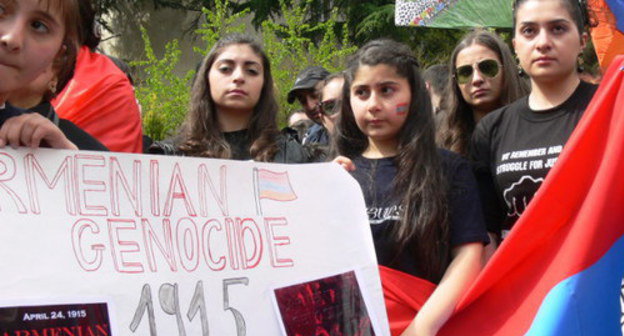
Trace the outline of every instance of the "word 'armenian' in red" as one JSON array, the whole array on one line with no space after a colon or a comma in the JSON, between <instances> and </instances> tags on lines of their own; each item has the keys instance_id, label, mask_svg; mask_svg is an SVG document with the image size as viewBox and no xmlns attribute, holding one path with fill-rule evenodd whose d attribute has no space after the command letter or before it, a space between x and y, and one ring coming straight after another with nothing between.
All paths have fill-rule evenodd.
<instances>
[{"instance_id":1,"label":"word 'armenian' in red","mask_svg":"<svg viewBox=\"0 0 624 336\"><path fill-rule=\"evenodd\" d=\"M230 216L227 189L227 167L223 165L211 172L206 164L198 164L192 177L183 175L179 162L175 163L168 176L161 176L161 163L157 160L132 160L132 171L124 171L118 157L113 156L109 157L89 154L78 154L67 156L55 167L43 166L34 154L26 154L23 159L23 167L18 165L15 158L7 153L0 152L0 211L16 211L21 214L42 214L41 195L42 191L53 192L55 199L63 200L65 213L74 216L110 216L114 217L127 216L171 216L176 208L191 217L205 217L217 215ZM20 194L15 187L20 184L26 186L27 194ZM160 189L165 185L167 186L163 195ZM102 179L93 176L107 176Z\"/></svg>"}]
</instances>

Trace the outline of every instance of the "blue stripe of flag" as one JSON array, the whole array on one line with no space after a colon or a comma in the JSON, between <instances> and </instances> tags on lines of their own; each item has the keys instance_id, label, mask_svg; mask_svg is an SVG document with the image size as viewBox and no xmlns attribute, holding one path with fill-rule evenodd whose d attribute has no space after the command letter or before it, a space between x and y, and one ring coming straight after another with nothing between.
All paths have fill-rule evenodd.
<instances>
[{"instance_id":1,"label":"blue stripe of flag","mask_svg":"<svg viewBox=\"0 0 624 336\"><path fill-rule=\"evenodd\" d=\"M622 280L624 276L624 237L621 237L602 258L589 268L564 280L553 288L545 298L529 330L526 335L542 336L547 335L564 335L568 336L585 335L607 336L612 335L622 335L620 321L621 315L620 296Z\"/></svg>"},{"instance_id":2,"label":"blue stripe of flag","mask_svg":"<svg viewBox=\"0 0 624 336\"><path fill-rule=\"evenodd\" d=\"M286 194L288 194L292 193L292 190L289 185L285 185L266 180L260 180L259 182L259 186L261 191L269 190L275 192Z\"/></svg>"}]
</instances>

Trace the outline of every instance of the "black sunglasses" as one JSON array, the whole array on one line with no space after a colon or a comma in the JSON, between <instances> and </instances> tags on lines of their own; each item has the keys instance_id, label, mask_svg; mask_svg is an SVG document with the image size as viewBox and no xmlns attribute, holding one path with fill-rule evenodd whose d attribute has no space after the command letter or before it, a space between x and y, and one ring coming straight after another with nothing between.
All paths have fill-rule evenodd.
<instances>
[{"instance_id":1,"label":"black sunglasses","mask_svg":"<svg viewBox=\"0 0 624 336\"><path fill-rule=\"evenodd\" d=\"M489 78L493 78L498 75L502 66L499 62L493 59L486 59L476 63L476 67L480 73ZM456 68L454 76L458 84L467 84L473 77L474 65L464 65Z\"/></svg>"},{"instance_id":2,"label":"black sunglasses","mask_svg":"<svg viewBox=\"0 0 624 336\"><path fill-rule=\"evenodd\" d=\"M332 100L328 100L320 102L319 105L320 112L328 116L331 116L339 112L341 107L340 108L341 103L342 103L340 99L330 99Z\"/></svg>"}]
</instances>

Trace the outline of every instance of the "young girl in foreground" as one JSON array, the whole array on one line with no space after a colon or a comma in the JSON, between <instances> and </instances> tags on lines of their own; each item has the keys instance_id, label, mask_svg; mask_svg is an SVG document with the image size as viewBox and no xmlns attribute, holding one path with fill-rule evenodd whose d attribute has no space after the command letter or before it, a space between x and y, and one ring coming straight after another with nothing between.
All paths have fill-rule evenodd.
<instances>
[{"instance_id":1,"label":"young girl in foreground","mask_svg":"<svg viewBox=\"0 0 624 336\"><path fill-rule=\"evenodd\" d=\"M54 148L77 149L54 123L37 113L31 113L11 106L6 101L10 93L26 86L54 63L64 67L73 67L78 28L76 23L79 15L77 0L22 0L18 1L0 0L0 148L8 144L14 147L21 146L38 147L43 144Z\"/></svg>"},{"instance_id":2,"label":"young girl in foreground","mask_svg":"<svg viewBox=\"0 0 624 336\"><path fill-rule=\"evenodd\" d=\"M531 91L528 97L520 99L485 116L477 126L472 138L471 155L475 162L475 171L484 195L491 194L482 198L498 200L484 204L488 229L504 238L532 199L582 116L597 87L581 80L577 68L577 60L586 45L587 35L584 31L586 23L583 9L577 0L516 0L513 5L514 47L522 68L531 79Z\"/></svg>"},{"instance_id":3,"label":"young girl in foreground","mask_svg":"<svg viewBox=\"0 0 624 336\"><path fill-rule=\"evenodd\" d=\"M457 155L435 148L431 103L411 51L404 45L388 40L377 40L369 43L359 50L346 72L342 115L338 123L336 145L339 154L350 159L354 165L353 175L362 187L367 207L378 260L382 270L382 279L393 336L404 331L404 335L434 335L450 316L460 296L474 280L481 268L483 246L488 240L483 221L475 183L469 164ZM387 288L396 286L397 280L410 282L409 286L398 288L416 300L426 301L422 307L407 308L389 304ZM420 291L428 291L429 297L418 297ZM405 316L406 310L411 309L411 315Z\"/></svg>"}]
</instances>

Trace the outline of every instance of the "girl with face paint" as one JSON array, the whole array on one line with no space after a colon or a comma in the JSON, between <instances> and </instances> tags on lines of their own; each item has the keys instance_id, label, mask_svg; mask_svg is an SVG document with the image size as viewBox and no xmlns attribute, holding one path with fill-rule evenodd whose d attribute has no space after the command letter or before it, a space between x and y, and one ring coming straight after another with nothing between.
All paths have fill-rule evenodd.
<instances>
[{"instance_id":1,"label":"girl with face paint","mask_svg":"<svg viewBox=\"0 0 624 336\"><path fill-rule=\"evenodd\" d=\"M362 186L386 295L395 280L412 282L398 289L416 300L426 301L419 310L411 310L406 314L403 306L391 304L387 295L388 313L393 335L434 335L448 318L462 293L473 281L481 268L483 245L488 239L483 222L475 181L468 163L457 155L436 148L431 103L414 57L408 46L389 40L377 40L369 43L359 50L346 71L341 116L337 123L335 147L341 158L339 162L352 162L352 174Z\"/></svg>"},{"instance_id":2,"label":"girl with face paint","mask_svg":"<svg viewBox=\"0 0 624 336\"><path fill-rule=\"evenodd\" d=\"M471 143L471 156L475 162L475 172L479 181L488 230L503 240L528 205L562 150L598 87L580 80L577 61L586 44L587 36L584 29L587 24L585 2L576 0L516 0L513 5L513 16L514 32L513 43L521 68L530 77L531 89L529 95L485 116L476 127Z\"/></svg>"}]
</instances>

